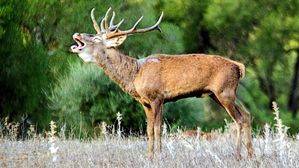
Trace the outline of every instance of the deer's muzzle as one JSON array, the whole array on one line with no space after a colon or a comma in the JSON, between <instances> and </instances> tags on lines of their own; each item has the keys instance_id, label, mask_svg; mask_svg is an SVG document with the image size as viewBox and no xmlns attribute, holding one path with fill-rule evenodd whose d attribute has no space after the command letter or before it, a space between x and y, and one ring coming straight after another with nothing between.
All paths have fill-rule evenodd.
<instances>
[{"instance_id":1,"label":"deer's muzzle","mask_svg":"<svg viewBox=\"0 0 299 168\"><path fill-rule=\"evenodd\" d=\"M82 51L82 50L86 45L86 43L82 41L82 38L80 34L79 33L75 33L73 36L74 41L78 44L76 44L71 46L71 51L75 53L78 53Z\"/></svg>"}]
</instances>

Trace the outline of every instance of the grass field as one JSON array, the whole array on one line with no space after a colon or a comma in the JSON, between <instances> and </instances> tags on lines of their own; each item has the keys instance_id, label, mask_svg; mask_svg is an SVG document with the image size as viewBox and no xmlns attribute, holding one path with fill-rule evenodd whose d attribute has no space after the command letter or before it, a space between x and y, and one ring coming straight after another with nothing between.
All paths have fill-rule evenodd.
<instances>
[{"instance_id":1,"label":"grass field","mask_svg":"<svg viewBox=\"0 0 299 168\"><path fill-rule=\"evenodd\" d=\"M242 152L243 159L239 161L234 158L235 145L232 132L228 131L224 133L215 133L213 138L207 140L195 137L192 138L188 137L172 136L164 135L163 144L163 150L162 154L156 156L153 161L149 161L146 156L146 144L145 137L135 137L119 138L116 136L109 136L106 138L102 138L95 140L84 141L74 140L62 140L57 138L52 142L44 138L35 138L23 141L16 141L3 138L0 141L0 167L222 167L299 167L299 140L294 138L288 138L280 139L281 137L271 133L263 137L255 137L254 142L255 156L251 159L247 159L244 148Z\"/></svg>"},{"instance_id":2,"label":"grass field","mask_svg":"<svg viewBox=\"0 0 299 168\"><path fill-rule=\"evenodd\" d=\"M142 136L133 136L123 137L121 134L121 127L118 128L115 134L107 133L106 127L102 127L102 136L88 140L80 140L73 138L69 138L65 139L61 132L56 133L56 127L54 122L50 123L51 131L47 133L47 137L35 134L33 128L29 129L27 140L21 141L16 138L17 127L12 124L4 123L4 127L2 127L0 139L0 167L114 167L206 167L267 167L271 168L282 167L299 167L299 135L291 137L287 135L287 127L283 125L279 117L278 108L275 113L275 119L276 123L272 129L267 125L258 135L254 135L253 141L255 153L253 158L248 160L244 146L242 149L242 159L238 160L234 158L235 148L235 137L234 124L227 124L225 131L214 131L208 134L202 133L192 137L185 136L180 130L171 134L168 133L165 124L163 130L163 150L161 154L157 154L153 160L148 160L146 156L146 137ZM121 122L119 120L119 127Z\"/></svg>"},{"instance_id":3,"label":"grass field","mask_svg":"<svg viewBox=\"0 0 299 168\"><path fill-rule=\"evenodd\" d=\"M219 135L219 137L211 141L201 140L194 138L185 138L179 139L169 138L165 138L163 142L164 145L162 155L157 155L153 161L149 161L146 157L146 143L145 138L109 138L105 140L80 141L76 140L67 140L63 141L57 140L54 145L58 148L56 154L51 154L49 147L49 143L45 139L21 141L1 140L0 151L0 167L82 167L272 167L299 167L299 141L290 139L286 140L284 150L279 150L280 144L271 139L266 140L260 137L254 139L255 156L251 159L244 158L239 161L234 158L234 151L235 145L231 138L225 137L228 135ZM242 156L247 156L243 150ZM53 162L53 157L57 158Z\"/></svg>"}]
</instances>

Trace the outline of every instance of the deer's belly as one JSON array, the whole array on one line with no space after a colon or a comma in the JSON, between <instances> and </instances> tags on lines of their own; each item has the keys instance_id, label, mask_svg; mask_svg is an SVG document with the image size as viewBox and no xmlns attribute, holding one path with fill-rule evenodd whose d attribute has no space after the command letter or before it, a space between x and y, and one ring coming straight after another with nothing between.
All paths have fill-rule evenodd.
<instances>
[{"instance_id":1,"label":"deer's belly","mask_svg":"<svg viewBox=\"0 0 299 168\"><path fill-rule=\"evenodd\" d=\"M197 85L185 83L182 85L178 84L173 86L164 87L163 92L163 97L166 99L170 99L170 100L174 99L176 100L181 98L194 97L200 97L211 94L209 89L207 89L207 85L203 83L197 83Z\"/></svg>"},{"instance_id":2,"label":"deer's belly","mask_svg":"<svg viewBox=\"0 0 299 168\"><path fill-rule=\"evenodd\" d=\"M204 97L209 95L213 93L212 92L207 90L203 90L199 89L201 90L193 90L188 92L184 91L185 92L168 93L164 93L164 98L165 102L175 101L181 99L191 97Z\"/></svg>"}]
</instances>

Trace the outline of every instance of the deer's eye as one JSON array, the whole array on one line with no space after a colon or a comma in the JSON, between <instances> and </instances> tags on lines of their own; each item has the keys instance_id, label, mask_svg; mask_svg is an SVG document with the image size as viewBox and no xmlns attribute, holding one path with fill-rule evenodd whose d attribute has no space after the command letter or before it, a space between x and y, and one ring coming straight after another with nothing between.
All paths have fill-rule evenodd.
<instances>
[{"instance_id":1,"label":"deer's eye","mask_svg":"<svg viewBox=\"0 0 299 168\"><path fill-rule=\"evenodd\" d=\"M99 36L94 36L93 38L92 36L92 41L97 42L102 42L102 38L98 37Z\"/></svg>"}]
</instances>

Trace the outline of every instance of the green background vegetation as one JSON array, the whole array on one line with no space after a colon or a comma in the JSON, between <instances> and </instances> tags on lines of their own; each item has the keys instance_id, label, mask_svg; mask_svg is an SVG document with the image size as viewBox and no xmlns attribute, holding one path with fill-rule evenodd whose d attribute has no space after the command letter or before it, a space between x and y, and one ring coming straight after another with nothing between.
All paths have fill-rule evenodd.
<instances>
[{"instance_id":1,"label":"green background vegetation","mask_svg":"<svg viewBox=\"0 0 299 168\"><path fill-rule=\"evenodd\" d=\"M141 106L102 73L100 68L95 65L82 63L78 56L69 52L69 47L73 44L72 34L76 32L94 33L90 16L90 10L95 6L97 16L103 16L110 5L117 13L116 21L125 18L122 29L128 29L141 15L145 16L139 27L148 26L155 22L160 13L164 10L164 16L161 26L163 33L153 32L140 35L130 36L119 49L124 53L133 57L140 58L157 53L179 54L186 53L203 53L218 54L244 63L247 68L246 77L241 82L238 92L238 97L252 114L254 129L259 129L267 122L273 121L271 106L272 101L278 102L284 124L290 127L291 132L299 132L299 120L297 114L299 100L299 0L251 0L204 0L200 1L188 0L159 0L155 1L141 0L75 0L0 0L0 117L2 121L8 116L10 121L35 124L40 131L46 129L50 120L54 120L77 133L84 132L88 135L93 134L94 127L104 121L110 125L115 124L117 111L123 114L123 125L126 132L132 131L137 132L145 129L145 118ZM225 111L207 98L201 99L190 98L166 104L164 110L164 121L173 128L180 127L193 129L199 126L206 130L221 127L228 116Z\"/></svg>"}]
</instances>

